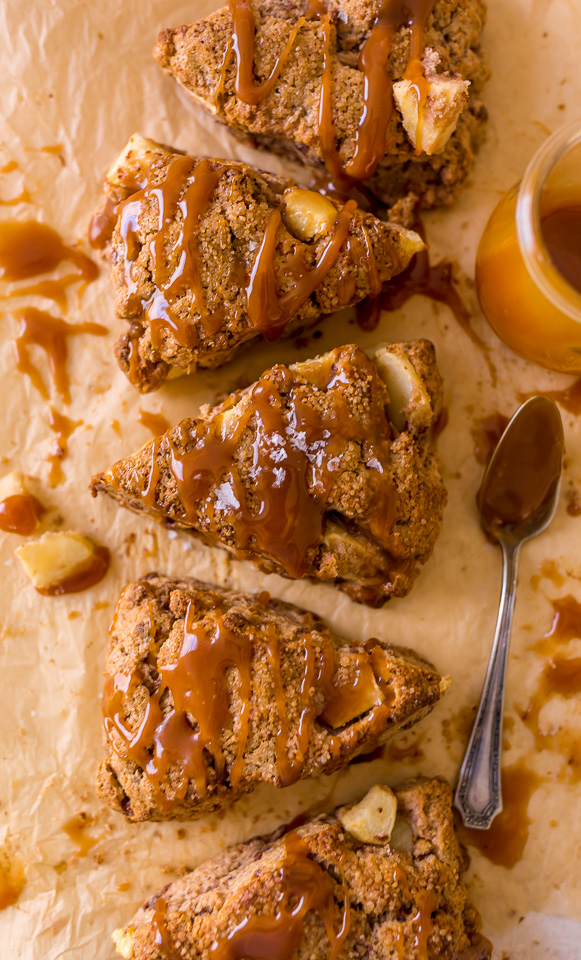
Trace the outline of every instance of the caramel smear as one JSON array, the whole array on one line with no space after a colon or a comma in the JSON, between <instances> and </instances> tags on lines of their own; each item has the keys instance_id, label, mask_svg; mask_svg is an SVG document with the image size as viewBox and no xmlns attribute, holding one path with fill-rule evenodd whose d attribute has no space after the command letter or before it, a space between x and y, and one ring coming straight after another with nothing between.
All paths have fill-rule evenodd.
<instances>
[{"instance_id":1,"label":"caramel smear","mask_svg":"<svg viewBox=\"0 0 581 960\"><path fill-rule=\"evenodd\" d=\"M77 857L85 857L98 841L85 831L94 823L94 818L83 812L82 812L68 819L63 825L63 829L66 835L70 838L77 848L76 853Z\"/></svg>"},{"instance_id":2,"label":"caramel smear","mask_svg":"<svg viewBox=\"0 0 581 960\"><path fill-rule=\"evenodd\" d=\"M493 411L490 415L475 420L471 429L471 433L473 441L474 456L478 463L483 466L487 465L505 429L509 422L509 418L497 411Z\"/></svg>"},{"instance_id":3,"label":"caramel smear","mask_svg":"<svg viewBox=\"0 0 581 960\"><path fill-rule=\"evenodd\" d=\"M75 421L49 406L49 420L50 428L56 434L53 445L53 451L45 458L50 465L49 482L52 487L56 486L65 480L61 465L66 456L68 449L68 441L73 432L85 422L81 420Z\"/></svg>"},{"instance_id":4,"label":"caramel smear","mask_svg":"<svg viewBox=\"0 0 581 960\"><path fill-rule=\"evenodd\" d=\"M66 404L70 404L70 382L67 369L68 348L67 338L83 333L101 336L107 334L107 329L100 324L89 322L70 324L46 312L33 307L25 307L14 312L14 316L21 322L19 334L15 341L17 360L17 369L29 377L33 385L44 399L48 399L49 393L41 373L30 359L29 350L31 346L38 346L46 353L54 386Z\"/></svg>"},{"instance_id":5,"label":"caramel smear","mask_svg":"<svg viewBox=\"0 0 581 960\"><path fill-rule=\"evenodd\" d=\"M96 280L99 271L96 264L81 251L65 244L57 232L47 225L36 221L3 221L0 225L0 279L9 282L18 282L55 271L64 262L71 262L76 269L78 278L86 284ZM21 290L20 295L27 291Z\"/></svg>"},{"instance_id":6,"label":"caramel smear","mask_svg":"<svg viewBox=\"0 0 581 960\"><path fill-rule=\"evenodd\" d=\"M357 306L357 320L360 327L369 332L377 327L382 311L392 312L401 308L415 295L421 295L445 305L449 308L458 324L485 360L493 386L497 381L497 371L491 357L489 348L473 328L471 315L458 291L454 277L455 265L451 261L445 260L435 264L431 264L428 249L417 252L407 267L384 285L378 296L369 298ZM418 217L412 228L425 240L425 231Z\"/></svg>"},{"instance_id":7,"label":"caramel smear","mask_svg":"<svg viewBox=\"0 0 581 960\"><path fill-rule=\"evenodd\" d=\"M581 377L573 382L570 386L561 390L543 391L545 395L551 398L568 412L576 416L581 415ZM519 400L523 401L535 395L535 393L518 393Z\"/></svg>"},{"instance_id":8,"label":"caramel smear","mask_svg":"<svg viewBox=\"0 0 581 960\"><path fill-rule=\"evenodd\" d=\"M298 947L303 935L306 915L311 911L316 913L324 928L328 944L327 960L336 960L340 953L342 945L349 932L350 914L347 888L344 883L343 902L338 918L334 895L335 884L328 872L312 859L308 845L295 833L290 833L281 841L284 851L281 872L282 895L275 914L254 914L235 927L228 936L218 940L213 948L216 960L237 960L244 957L267 957L273 960L290 960Z\"/></svg>"},{"instance_id":9,"label":"caramel smear","mask_svg":"<svg viewBox=\"0 0 581 960\"><path fill-rule=\"evenodd\" d=\"M138 422L151 431L154 436L158 436L170 429L170 422L160 413L156 413L140 409L139 414L137 418Z\"/></svg>"},{"instance_id":10,"label":"caramel smear","mask_svg":"<svg viewBox=\"0 0 581 960\"><path fill-rule=\"evenodd\" d=\"M24 888L26 883L23 865L19 858L5 850L0 850L0 911L16 904Z\"/></svg>"},{"instance_id":11,"label":"caramel smear","mask_svg":"<svg viewBox=\"0 0 581 960\"><path fill-rule=\"evenodd\" d=\"M511 869L521 860L527 843L531 821L528 815L528 808L531 797L542 781L540 777L526 766L522 760L517 763L502 770L502 786L503 810L493 821L491 827L486 831L463 827L459 828L461 840L476 848L492 863Z\"/></svg>"}]
</instances>

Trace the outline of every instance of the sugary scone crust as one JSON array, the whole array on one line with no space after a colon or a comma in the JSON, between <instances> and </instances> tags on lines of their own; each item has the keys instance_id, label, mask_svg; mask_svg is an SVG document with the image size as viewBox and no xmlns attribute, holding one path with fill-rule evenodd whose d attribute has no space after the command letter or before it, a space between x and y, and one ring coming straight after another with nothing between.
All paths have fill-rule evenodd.
<instances>
[{"instance_id":1,"label":"sugary scone crust","mask_svg":"<svg viewBox=\"0 0 581 960\"><path fill-rule=\"evenodd\" d=\"M121 714L124 725L137 730L141 724L160 659L165 664L175 661L183 633L185 612L190 604L196 609L196 621L209 629L219 615L225 627L246 638L252 647L252 688L248 739L244 752L245 762L242 778L236 787L218 780L208 763L208 792L200 797L192 780L185 797L169 809L161 809L156 792L140 765L118 754L106 737L108 756L97 772L97 793L101 799L130 820L163 819L191 819L206 815L239 798L262 782L281 786L281 775L276 756L276 737L280 722L272 688L272 671L261 636L266 628L274 632L281 652L281 675L284 681L286 712L289 722L288 757L297 756L300 715L300 691L304 668L304 639L307 634L314 651L330 643L339 678L342 671L350 671L354 651L363 652L364 648L332 634L322 620L290 604L226 590L190 578L178 580L152 574L124 588L118 603L112 625L105 677L136 674L143 680L125 696ZM335 731L316 719L300 776L307 779L345 766L354 756L374 749L397 730L422 718L439 700L443 679L430 665L380 638L388 666L391 695L388 712L376 719L370 709ZM240 737L238 722L241 704L235 670L227 675L232 714L230 726L223 731L222 742L228 771L232 768ZM171 797L174 783L171 772L162 785L162 791ZM320 692L313 688L312 696L324 708ZM164 705L165 716L172 710L171 698Z\"/></svg>"},{"instance_id":2,"label":"sugary scone crust","mask_svg":"<svg viewBox=\"0 0 581 960\"><path fill-rule=\"evenodd\" d=\"M381 529L381 540L367 534L352 536L341 523L359 523L372 506L375 494L361 445L351 443L344 451L336 482L326 506L333 518L326 521L320 545L307 551L307 576L332 582L355 599L373 605L381 605L391 596L403 596L408 593L418 572L418 565L429 558L440 530L446 492L429 445L429 428L439 413L441 397L441 380L436 368L434 347L427 341L418 341L413 344L386 348L404 350L424 381L433 401L422 434L405 428L391 442L389 466L392 482L397 492L396 516L392 527ZM134 511L149 513L159 521L202 537L208 537L205 523L187 524L178 519L183 513L176 483L170 468L170 450L182 450L184 435L195 432L197 421L192 419L171 430L159 442L156 462L160 472L155 492L155 510L144 504L141 492L146 487L152 460L152 443L148 444L135 454L119 462L112 470L94 476L91 487L94 494L103 491ZM350 344L320 358L293 365L290 369L304 378L304 395L325 410L331 402L326 392L317 390L307 378L314 365L333 359L334 367L348 381L353 411L373 436L377 428L377 418L385 417L386 389L379 377L369 378L360 363L362 354L358 347ZM248 426L234 454L234 467L243 479L247 475L245 466L253 455L253 427ZM235 552L227 515L216 514L212 540ZM219 407L202 409L200 420L211 420L245 401L245 390L232 395ZM255 547L249 557L264 571L288 575L287 571L270 555Z\"/></svg>"},{"instance_id":3,"label":"sugary scone crust","mask_svg":"<svg viewBox=\"0 0 581 960\"><path fill-rule=\"evenodd\" d=\"M484 959L490 956L491 946L479 935L480 917L468 898L462 877L466 864L453 828L450 787L442 780L416 779L395 788L399 812L411 825L413 844L410 852L355 841L343 828L335 815L324 816L299 828L297 833L308 846L311 858L325 870L334 882L337 914L343 901L343 879L348 886L350 930L339 954L340 960L360 960L363 956L379 960L393 960L403 939L406 960L424 960L428 957L450 960L458 956ZM172 942L178 945L183 960L210 960L212 944L228 936L244 919L271 911L281 897L283 845L262 840L254 840L222 854L166 888L162 895L166 904L165 925ZM153 941L151 921L157 897L152 899L139 911L125 930L135 960L158 960L161 956ZM325 960L330 945L318 915L312 912L306 914L302 938L293 955L293 960ZM423 917L429 929L427 950L420 942L414 921L421 913L428 890L435 905L430 918Z\"/></svg>"},{"instance_id":4,"label":"sugary scone crust","mask_svg":"<svg viewBox=\"0 0 581 960\"><path fill-rule=\"evenodd\" d=\"M322 164L318 132L319 100L322 74L323 24L310 20L300 28L292 53L272 93L259 106L250 106L237 98L234 89L235 66L232 60L226 72L224 88L220 86L223 57L232 29L232 20L227 6L196 23L162 31L154 53L163 68L178 80L202 106L227 125L235 135L318 168ZM483 0L437 0L424 34L424 46L439 56L438 73L455 75L470 83L470 101L443 153L434 156L416 155L395 109L386 134L386 153L366 186L388 205L410 190L418 194L424 209L454 202L473 165L474 152L481 140L487 115L479 96L490 71L479 40L487 12ZM357 69L357 53L379 11L379 0L333 0L325 5L332 18L333 96L332 112L342 159L351 158L363 103L363 73ZM304 13L306 4L274 0L254 0L253 5L257 22L254 74L258 81L268 75L297 18ZM409 56L409 30L403 28L396 36L387 66L393 82L403 78Z\"/></svg>"}]
</instances>

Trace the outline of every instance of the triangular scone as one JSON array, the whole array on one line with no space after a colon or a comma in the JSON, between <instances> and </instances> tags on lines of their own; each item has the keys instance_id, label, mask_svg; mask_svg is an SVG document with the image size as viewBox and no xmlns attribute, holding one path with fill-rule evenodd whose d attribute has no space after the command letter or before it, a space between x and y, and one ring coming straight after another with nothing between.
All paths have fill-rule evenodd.
<instances>
[{"instance_id":1,"label":"triangular scone","mask_svg":"<svg viewBox=\"0 0 581 960\"><path fill-rule=\"evenodd\" d=\"M229 361L243 344L261 335L268 339L289 335L321 317L379 292L383 283L402 271L424 244L418 234L397 224L385 222L357 208L354 200L344 204L239 162L190 158L135 135L105 177L106 208L93 218L92 243L102 247L109 262L116 293L116 314L132 324L116 345L117 362L141 392L157 388L165 379L203 367L218 367Z\"/></svg>"},{"instance_id":2,"label":"triangular scone","mask_svg":"<svg viewBox=\"0 0 581 960\"><path fill-rule=\"evenodd\" d=\"M128 960L157 960L162 956L198 960L232 960L249 957L288 958L299 960L399 960L490 960L493 945L480 933L480 915L468 896L463 877L468 862L454 831L451 790L443 779L411 779L392 789L376 784L358 804L312 819L295 830L230 847L152 896L125 927L113 933L118 954ZM380 824L376 835L351 823Z\"/></svg>"},{"instance_id":3,"label":"triangular scone","mask_svg":"<svg viewBox=\"0 0 581 960\"><path fill-rule=\"evenodd\" d=\"M418 721L432 709L449 683L424 661L380 639L355 644L331 633L322 619L288 604L225 590L191 579L177 580L153 574L124 588L111 626L103 705L108 756L97 773L97 794L105 802L130 820L191 819L212 813L264 783L281 787L344 767L356 756L372 751L398 730Z\"/></svg>"},{"instance_id":4,"label":"triangular scone","mask_svg":"<svg viewBox=\"0 0 581 960\"><path fill-rule=\"evenodd\" d=\"M156 59L202 106L241 138L323 170L344 182L360 180L388 206L410 191L419 196L425 208L450 203L456 198L473 165L473 152L480 141L487 112L478 97L489 72L479 41L486 10L483 0L442 0L412 4L383 4L378 0L235 0L196 23L162 31L154 52ZM422 31L422 13L430 14Z\"/></svg>"},{"instance_id":5,"label":"triangular scone","mask_svg":"<svg viewBox=\"0 0 581 960\"><path fill-rule=\"evenodd\" d=\"M356 345L343 346L311 360L267 370L254 385L230 395L218 407L204 409L198 418L185 420L92 480L92 493L104 491L125 506L154 517L169 526L184 529L256 563L261 569L295 578L309 577L333 583L357 600L379 607L391 596L407 595L422 563L429 558L440 529L446 493L434 459L429 450L430 428L439 412L441 385L432 344L425 340L380 348L373 360Z\"/></svg>"}]
</instances>

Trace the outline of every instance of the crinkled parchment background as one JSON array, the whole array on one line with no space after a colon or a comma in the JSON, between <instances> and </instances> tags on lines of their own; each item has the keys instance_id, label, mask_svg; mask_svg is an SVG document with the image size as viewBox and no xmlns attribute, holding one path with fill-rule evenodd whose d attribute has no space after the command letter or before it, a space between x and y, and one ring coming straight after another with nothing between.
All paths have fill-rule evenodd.
<instances>
[{"instance_id":1,"label":"crinkled parchment background","mask_svg":"<svg viewBox=\"0 0 581 960\"><path fill-rule=\"evenodd\" d=\"M13 552L20 538L6 534L1 545L0 666L0 847L21 859L27 883L17 905L0 913L1 960L111 959L110 932L128 918L146 896L228 844L272 829L322 797L330 804L360 795L376 778L394 781L417 771L455 777L461 752L459 740L447 746L442 723L463 706L476 703L493 631L500 581L500 554L481 535L473 501L481 470L474 458L470 429L474 416L516 409L518 391L562 388L568 380L522 363L498 343L479 315L470 290L476 327L492 347L500 377L494 389L482 357L444 307L417 297L396 315L384 315L376 333L364 334L347 318L326 320L322 338L299 350L292 342L255 348L224 370L176 382L143 400L117 369L111 350L118 331L108 279L104 271L77 305L72 297L69 320L91 319L108 325L108 337L79 336L70 341L72 404L68 414L84 424L72 435L63 484L50 490L44 458L52 446L45 402L13 365L16 321L5 311L0 324L0 451L3 473L18 467L39 480L40 499L56 508L48 519L88 533L111 548L114 560L107 578L90 592L61 598L42 598L31 588ZM263 577L248 565L229 561L224 553L174 537L105 501L93 501L86 490L90 475L142 444L150 434L137 420L139 408L162 412L173 423L246 375L256 376L274 360L294 360L354 339L363 345L420 336L435 340L451 419L438 445L450 497L441 537L411 596L380 611L367 610L327 587ZM94 800L93 771L101 752L100 694L108 625L122 584L152 569L270 592L319 612L349 637L379 635L414 647L454 678L450 694L423 725L422 762L387 767L382 760L358 765L343 774L279 791L262 788L221 817L195 823L127 825ZM213 8L211 0L138 2L134 0L4 0L0 5L1 65L0 165L16 159L22 170L0 178L0 199L19 193L22 183L33 193L33 206L0 207L0 216L37 217L55 226L69 243L83 238L104 171L134 130L197 154L253 158L207 119L197 114L150 57L158 28L191 21ZM530 802L531 827L523 860L510 872L473 853L469 882L500 960L504 949L512 960L578 957L581 939L579 789L558 778L563 759L551 752L534 753L533 738L514 709L527 703L543 664L529 645L548 630L552 616L549 596L581 595L581 521L566 514L564 495L551 530L524 548L507 691L507 716L514 719L506 763L522 758L545 778ZM427 218L434 253L456 258L471 277L478 237L497 198L520 177L530 156L552 129L579 113L581 28L578 0L490 0L486 40L494 73L485 95L491 116L487 143L479 156L469 188L454 209ZM565 413L567 460L563 491L581 484L581 431L574 417ZM62 825L81 810L95 818L87 832L98 842L83 858ZM530 576L549 558L568 579L559 589L545 578L534 592ZM580 727L579 702L562 701L562 717ZM62 142L62 158L37 149ZM262 155L257 162L279 169L278 162Z\"/></svg>"}]
</instances>

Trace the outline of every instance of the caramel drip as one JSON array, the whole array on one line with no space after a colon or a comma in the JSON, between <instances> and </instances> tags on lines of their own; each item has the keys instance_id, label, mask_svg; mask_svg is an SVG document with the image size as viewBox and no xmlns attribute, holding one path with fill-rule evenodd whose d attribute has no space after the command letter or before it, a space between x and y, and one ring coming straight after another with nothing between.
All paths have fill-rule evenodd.
<instances>
[{"instance_id":1,"label":"caramel drip","mask_svg":"<svg viewBox=\"0 0 581 960\"><path fill-rule=\"evenodd\" d=\"M206 534L219 538L220 524L227 523L232 532L230 543L241 557L261 552L275 559L293 579L307 574L309 553L322 541L329 496L336 483L337 462L350 442L362 443L371 482L375 481L375 501L368 516L359 522L360 528L380 540L395 520L396 494L389 476L389 423L378 417L373 436L357 422L344 398L345 380L328 369L318 385L333 402L321 410L301 396L301 383L289 369L278 365L265 373L240 403L240 413L234 417L223 416L210 421L196 421L194 436L182 434L181 450L170 437L170 467L182 506L175 518L195 527L201 525ZM236 469L235 455L242 436L248 427L254 427L252 476L247 489ZM375 365L362 353L357 357L363 373L377 379ZM157 457L151 463L157 468Z\"/></svg>"},{"instance_id":2,"label":"caramel drip","mask_svg":"<svg viewBox=\"0 0 581 960\"><path fill-rule=\"evenodd\" d=\"M551 601L554 613L551 629L540 642L535 645L534 649L542 654L552 656L562 643L566 643L574 639L581 639L581 604L571 594L564 597L555 599Z\"/></svg>"},{"instance_id":3,"label":"caramel drip","mask_svg":"<svg viewBox=\"0 0 581 960\"><path fill-rule=\"evenodd\" d=\"M520 761L516 764L502 770L501 780L502 786L503 809L495 818L489 829L485 831L459 826L460 837L463 841L476 848L493 863L511 869L522 859L528 838L530 821L527 813L530 798L541 782L540 777Z\"/></svg>"},{"instance_id":4,"label":"caramel drip","mask_svg":"<svg viewBox=\"0 0 581 960\"><path fill-rule=\"evenodd\" d=\"M421 295L446 305L451 311L457 323L482 355L487 365L493 386L497 380L497 372L486 344L473 328L471 315L464 303L454 283L454 264L446 260L432 265L427 249L415 254L410 264L403 271L386 283L376 300L365 301L358 306L358 321L364 330L374 330L379 321L381 310L392 312L401 308L413 295ZM418 220L412 228L424 238L426 233Z\"/></svg>"},{"instance_id":5,"label":"caramel drip","mask_svg":"<svg viewBox=\"0 0 581 960\"><path fill-rule=\"evenodd\" d=\"M298 696L298 716L291 729L279 642L274 628L268 625L255 635L234 634L219 615L211 629L195 620L195 609L191 600L185 616L183 637L177 658L169 664L157 663L159 680L149 695L140 722L135 730L128 729L124 719L127 698L143 681L140 669L132 674L119 673L107 679L103 703L105 732L113 749L122 757L131 759L143 769L153 787L161 809L168 812L185 797L193 780L198 798L208 794L207 757L211 757L217 783L227 783L235 791L243 776L251 707L251 667L254 647L260 643L264 648L271 672L274 709L279 722L275 745L277 771L283 787L295 782L301 777L316 718L342 725L369 711L370 693L378 700L377 681L372 665L374 652L353 652L352 665L339 682L331 643L325 642L315 651L311 634L301 637L303 667ZM228 765L223 749L224 733L229 727L235 701L238 705L233 725L236 730L237 751ZM165 793L164 783L170 783L170 770L172 795ZM381 721L385 720L389 707L383 703ZM230 687L233 682L236 700L232 701ZM371 711L368 715L372 726L376 714ZM228 674L235 670L236 683ZM110 631L115 632L115 619Z\"/></svg>"},{"instance_id":6,"label":"caramel drip","mask_svg":"<svg viewBox=\"0 0 581 960\"><path fill-rule=\"evenodd\" d=\"M19 165L15 160L11 160L5 164L0 167L0 174L4 174L9 173L15 171L19 169Z\"/></svg>"},{"instance_id":7,"label":"caramel drip","mask_svg":"<svg viewBox=\"0 0 581 960\"><path fill-rule=\"evenodd\" d=\"M191 779L195 783L197 796L205 796L208 789L204 751L212 755L217 783L226 780L226 761L222 746L222 737L230 716L230 698L227 671L233 668L237 671L239 685L237 691L241 704L238 720L237 752L229 775L230 785L235 788L242 775L250 706L250 665L252 646L249 639L226 628L221 617L217 619L212 633L194 620L195 612L190 601L186 612L182 644L176 662L164 666L159 664L159 686L149 699L142 722L136 732L128 730L122 720L120 711L127 691L139 683L139 677L119 674L107 681L104 701L106 733L115 749L144 768L154 787L161 808L168 811L186 795ZM180 776L171 799L163 792L162 783L171 768L180 770ZM166 692L171 696L173 707L164 718L160 702ZM121 735L121 749L114 734Z\"/></svg>"},{"instance_id":8,"label":"caramel drip","mask_svg":"<svg viewBox=\"0 0 581 960\"><path fill-rule=\"evenodd\" d=\"M393 866L393 886L399 892L403 900L416 905L415 913L407 919L400 922L400 928L397 934L396 947L399 957L405 958L407 954L406 946L414 949L410 951L419 960L430 960L429 938L433 928L432 915L439 905L438 896L433 889L418 889L413 896L410 889L408 873L396 863Z\"/></svg>"},{"instance_id":9,"label":"caramel drip","mask_svg":"<svg viewBox=\"0 0 581 960\"><path fill-rule=\"evenodd\" d=\"M356 202L350 199L338 213L331 233L313 268L309 269L296 257L286 266L294 280L293 286L285 293L278 297L274 257L276 245L276 234L281 221L281 211L273 211L269 220L246 288L248 316L252 326L268 340L276 340L288 322L296 314L333 267L347 239Z\"/></svg>"},{"instance_id":10,"label":"caramel drip","mask_svg":"<svg viewBox=\"0 0 581 960\"><path fill-rule=\"evenodd\" d=\"M85 857L89 852L97 843L97 839L86 832L88 827L92 824L93 818L84 813L81 813L72 817L63 824L63 829L65 833L73 842L77 848L77 857Z\"/></svg>"},{"instance_id":11,"label":"caramel drip","mask_svg":"<svg viewBox=\"0 0 581 960\"><path fill-rule=\"evenodd\" d=\"M7 854L3 852L0 855L0 911L16 904L25 886L26 881L22 864L19 859L13 856L9 858Z\"/></svg>"},{"instance_id":12,"label":"caramel drip","mask_svg":"<svg viewBox=\"0 0 581 960\"><path fill-rule=\"evenodd\" d=\"M150 322L153 346L157 348L162 344L163 330L170 330L181 345L191 348L197 344L197 332L190 320L182 318L175 308L178 298L188 292L192 298L189 310L196 310L207 333L216 333L223 318L220 310L211 315L204 304L204 292L200 274L198 235L201 220L212 194L227 166L221 164L214 170L208 160L196 161L189 157L177 156L168 165L159 184L151 184L148 179L143 187L120 204L117 209L119 231L124 244L125 276L129 299L129 311L139 316L145 312ZM148 243L154 292L148 300L136 300L137 285L134 278L133 265L142 250L138 236L138 221L142 212L150 207L151 199L156 202L158 224L157 229ZM92 235L94 244L106 244L108 228L95 226ZM176 253L178 258L175 267L168 266L168 261ZM171 236L177 224L178 234L174 241ZM176 220L178 210L182 216Z\"/></svg>"},{"instance_id":13,"label":"caramel drip","mask_svg":"<svg viewBox=\"0 0 581 960\"><path fill-rule=\"evenodd\" d=\"M21 321L20 333L15 342L17 358L17 369L30 377L31 382L45 400L49 398L48 390L41 374L36 366L30 361L28 349L31 345L39 346L47 355L50 370L54 385L66 404L70 404L70 383L66 366L68 354L67 338L83 333L87 333L100 336L107 333L106 328L99 324L90 322L70 324L59 318L33 307L26 307L14 312L14 316Z\"/></svg>"},{"instance_id":14,"label":"caramel drip","mask_svg":"<svg viewBox=\"0 0 581 960\"><path fill-rule=\"evenodd\" d=\"M308 845L295 833L290 833L281 840L282 852L281 879L282 893L276 904L276 912L272 914L263 912L246 917L227 936L217 940L212 949L215 960L242 960L250 957L265 960L291 960L303 937L306 915L311 911L316 913L324 928L328 942L327 960L336 960L349 931L350 915L347 884L343 883L342 892L343 899L341 920L339 930L335 930L335 884L328 872L312 859Z\"/></svg>"},{"instance_id":15,"label":"caramel drip","mask_svg":"<svg viewBox=\"0 0 581 960\"><path fill-rule=\"evenodd\" d=\"M55 586L47 588L36 588L39 593L46 596L57 596L85 591L100 582L108 571L110 563L110 551L105 547L100 546L96 548L92 557L73 574Z\"/></svg>"},{"instance_id":16,"label":"caramel drip","mask_svg":"<svg viewBox=\"0 0 581 960\"><path fill-rule=\"evenodd\" d=\"M47 225L34 221L3 221L0 225L0 277L3 281L16 282L52 272L63 262L71 262L77 270L78 278L88 284L98 277L98 268L94 262L79 250L66 245L56 231Z\"/></svg>"},{"instance_id":17,"label":"caramel drip","mask_svg":"<svg viewBox=\"0 0 581 960\"><path fill-rule=\"evenodd\" d=\"M544 391L544 395L548 396L570 413L578 417L581 413L581 378L577 378L569 387L560 390ZM537 394L535 393L518 393L519 400L523 401Z\"/></svg>"},{"instance_id":18,"label":"caramel drip","mask_svg":"<svg viewBox=\"0 0 581 960\"><path fill-rule=\"evenodd\" d=\"M305 22L305 17L300 17L291 32L268 77L258 84L254 82L253 71L255 48L255 35L256 27L254 14L250 0L229 0L229 6L233 21L232 45L236 59L235 93L238 99L251 106L258 106L272 91L289 56L294 45L298 32Z\"/></svg>"},{"instance_id":19,"label":"caramel drip","mask_svg":"<svg viewBox=\"0 0 581 960\"><path fill-rule=\"evenodd\" d=\"M178 956L175 952L172 939L166 923L167 903L163 897L160 897L155 901L153 914L150 921L154 934L154 945L160 949L162 957L166 960L182 960L182 955Z\"/></svg>"},{"instance_id":20,"label":"caramel drip","mask_svg":"<svg viewBox=\"0 0 581 960\"><path fill-rule=\"evenodd\" d=\"M323 70L319 110L319 137L322 156L329 173L340 182L356 182L371 177L386 150L387 132L393 111L392 84L388 68L388 60L396 34L403 27L410 27L410 52L405 76L412 84L418 99L418 127L421 123L421 108L426 96L427 86L420 60L423 49L423 36L426 23L436 0L385 0L360 53L357 66L364 76L363 94L364 106L356 133L353 154L345 165L341 159L336 143L336 133L333 122L332 89L331 27L328 19L323 20Z\"/></svg>"},{"instance_id":21,"label":"caramel drip","mask_svg":"<svg viewBox=\"0 0 581 960\"><path fill-rule=\"evenodd\" d=\"M0 205L7 206L15 206L21 203L28 203L31 201L31 197L30 193L27 188L23 188L20 194L8 199L4 198L0 198Z\"/></svg>"},{"instance_id":22,"label":"caramel drip","mask_svg":"<svg viewBox=\"0 0 581 960\"><path fill-rule=\"evenodd\" d=\"M566 722L553 729L549 726L544 727L540 716L543 706L556 695L568 699L577 698L581 692L581 658L564 656L564 647L572 641L581 639L581 605L571 595L552 600L554 615L552 626L542 639L533 645L531 649L543 657L543 669L538 679L537 686L526 709L522 712L522 719L533 734L537 750L548 750L564 756L566 763L558 776L570 783L577 783L581 778L581 745L575 731Z\"/></svg>"},{"instance_id":23,"label":"caramel drip","mask_svg":"<svg viewBox=\"0 0 581 960\"><path fill-rule=\"evenodd\" d=\"M83 424L82 420L74 421L66 416L57 412L52 406L49 406L49 424L52 431L56 434L53 451L46 458L50 465L49 478L50 485L54 487L64 480L61 464L66 455L68 447L68 440L74 431Z\"/></svg>"},{"instance_id":24,"label":"caramel drip","mask_svg":"<svg viewBox=\"0 0 581 960\"><path fill-rule=\"evenodd\" d=\"M157 436L164 433L170 428L170 424L162 414L140 409L139 411L138 422L152 432L154 436Z\"/></svg>"},{"instance_id":25,"label":"caramel drip","mask_svg":"<svg viewBox=\"0 0 581 960\"><path fill-rule=\"evenodd\" d=\"M95 212L91 218L89 226L88 235L89 242L92 248L101 251L105 250L112 237L117 220L118 212L118 206L111 197L106 197L103 207Z\"/></svg>"},{"instance_id":26,"label":"caramel drip","mask_svg":"<svg viewBox=\"0 0 581 960\"><path fill-rule=\"evenodd\" d=\"M487 465L501 437L509 422L509 418L497 411L493 411L490 415L478 419L474 421L471 431L474 447L474 455L477 462L483 466Z\"/></svg>"},{"instance_id":27,"label":"caramel drip","mask_svg":"<svg viewBox=\"0 0 581 960\"><path fill-rule=\"evenodd\" d=\"M161 474L159 460L160 437L156 437L151 446L151 454L150 467L146 484L143 490L140 491L140 496L146 505L151 509L156 509L156 491L158 482Z\"/></svg>"},{"instance_id":28,"label":"caramel drip","mask_svg":"<svg viewBox=\"0 0 581 960\"><path fill-rule=\"evenodd\" d=\"M34 495L26 494L15 494L6 498L0 502L0 530L25 536L30 536L37 528L41 518L45 512L44 507Z\"/></svg>"}]
</instances>

